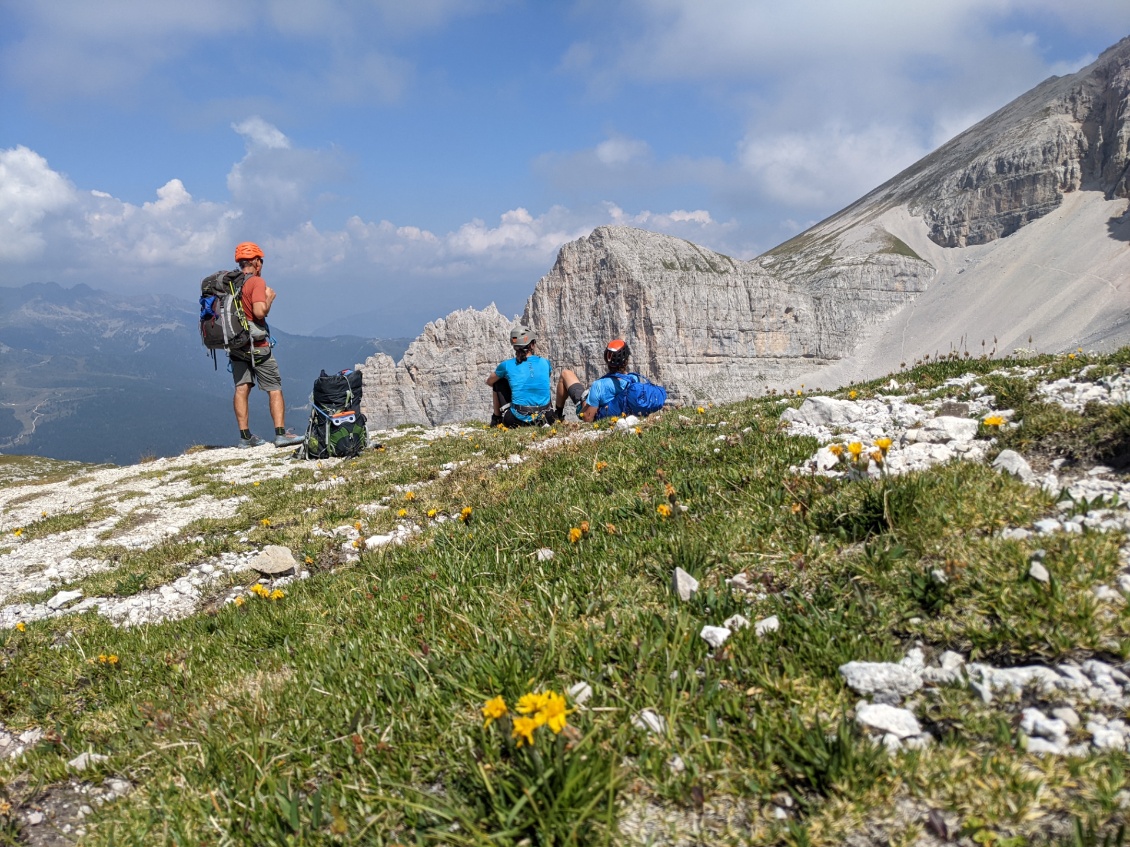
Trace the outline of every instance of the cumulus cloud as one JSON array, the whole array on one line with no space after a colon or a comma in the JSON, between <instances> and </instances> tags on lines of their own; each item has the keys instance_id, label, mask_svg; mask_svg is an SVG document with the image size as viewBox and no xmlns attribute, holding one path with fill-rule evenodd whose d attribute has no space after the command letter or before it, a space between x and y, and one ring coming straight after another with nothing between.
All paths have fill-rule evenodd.
<instances>
[{"instance_id":1,"label":"cumulus cloud","mask_svg":"<svg viewBox=\"0 0 1130 847\"><path fill-rule=\"evenodd\" d=\"M296 224L311 215L319 187L346 179L347 169L343 157L335 150L295 149L289 138L276 127L256 115L234 125L233 129L245 139L247 146L246 156L232 167L227 177L227 185L234 205L241 210L249 230L260 227L271 228Z\"/></svg>"},{"instance_id":2,"label":"cumulus cloud","mask_svg":"<svg viewBox=\"0 0 1130 847\"><path fill-rule=\"evenodd\" d=\"M65 284L79 282L120 291L132 287L163 293L176 301L191 300L196 280L230 260L232 246L252 233L270 257L271 279L289 290L310 291L331 283L362 310L395 300L399 304L373 326L383 334L414 334L425 321L459 307L497 302L505 309L517 310L564 243L585 236L596 226L607 224L635 226L687 237L723 250L735 223L719 223L707 209L628 212L612 202L572 209L558 204L539 214L521 206L504 211L492 222L477 218L441 233L408 222L368 221L354 214L338 224L320 226L291 210L272 219L264 209L264 195L279 206L309 208L327 170L321 151L301 149L269 122L251 118L233 128L247 140L247 153L230 171L231 199L222 203L197 199L179 178L168 179L142 204L130 203L99 189L78 189L41 156L24 146L0 151L0 277L15 282L52 280ZM289 297L274 314L287 329L311 329L332 318L331 307L314 298Z\"/></svg>"},{"instance_id":3,"label":"cumulus cloud","mask_svg":"<svg viewBox=\"0 0 1130 847\"><path fill-rule=\"evenodd\" d=\"M47 242L42 224L49 215L58 214L75 205L77 192L63 176L51 170L44 158L27 148L22 146L0 151L0 261L28 261L36 259L44 253Z\"/></svg>"}]
</instances>

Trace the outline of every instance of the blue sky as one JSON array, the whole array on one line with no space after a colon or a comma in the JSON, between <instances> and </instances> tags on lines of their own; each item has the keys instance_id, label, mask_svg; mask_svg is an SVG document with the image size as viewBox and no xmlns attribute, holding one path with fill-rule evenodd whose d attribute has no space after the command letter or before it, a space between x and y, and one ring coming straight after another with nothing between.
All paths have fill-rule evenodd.
<instances>
[{"instance_id":1,"label":"blue sky","mask_svg":"<svg viewBox=\"0 0 1130 847\"><path fill-rule=\"evenodd\" d=\"M235 242L254 239L267 251L265 277L280 293L272 316L277 327L295 332L339 330L374 336L415 336L426 322L456 309L495 302L504 313L516 314L562 244L610 222L670 233L734 256L752 258L839 209L1048 76L1073 72L1130 32L1130 4L1122 0L852 0L602 0L167 0L6 0L0 4L0 289L45 280L128 291L147 290L191 305L200 277L231 262Z\"/></svg>"}]
</instances>

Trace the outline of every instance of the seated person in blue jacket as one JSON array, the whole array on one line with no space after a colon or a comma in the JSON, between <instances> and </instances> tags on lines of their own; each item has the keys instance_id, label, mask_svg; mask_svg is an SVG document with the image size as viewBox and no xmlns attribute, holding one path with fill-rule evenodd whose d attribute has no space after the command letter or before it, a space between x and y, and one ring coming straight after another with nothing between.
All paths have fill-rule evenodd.
<instances>
[{"instance_id":1,"label":"seated person in blue jacket","mask_svg":"<svg viewBox=\"0 0 1130 847\"><path fill-rule=\"evenodd\" d=\"M491 418L491 426L502 424L508 427L547 425L554 422L552 407L551 368L550 362L536 354L536 334L520 323L511 328L510 338L515 354L514 358L501 362L485 382L493 388L493 412Z\"/></svg>"},{"instance_id":2,"label":"seated person in blue jacket","mask_svg":"<svg viewBox=\"0 0 1130 847\"><path fill-rule=\"evenodd\" d=\"M594 381L586 391L574 372L567 369L563 370L557 387L556 398L556 413L559 419L563 419L565 401L569 399L575 402L577 417L587 422L619 414L618 410L609 408L609 404L617 395L617 379L611 374L623 374L630 380L636 377L628 375L630 348L622 339L615 339L609 342L604 352L604 359L608 368L608 374Z\"/></svg>"}]
</instances>

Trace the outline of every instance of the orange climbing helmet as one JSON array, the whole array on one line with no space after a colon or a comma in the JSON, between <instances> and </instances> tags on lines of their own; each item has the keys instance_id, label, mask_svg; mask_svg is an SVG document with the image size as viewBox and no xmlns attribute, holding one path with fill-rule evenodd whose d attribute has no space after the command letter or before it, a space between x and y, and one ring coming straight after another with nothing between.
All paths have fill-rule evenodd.
<instances>
[{"instance_id":1,"label":"orange climbing helmet","mask_svg":"<svg viewBox=\"0 0 1130 847\"><path fill-rule=\"evenodd\" d=\"M604 353L605 361L614 368L622 367L629 360L630 354L630 349L626 343L620 339L614 339L608 343Z\"/></svg>"},{"instance_id":2,"label":"orange climbing helmet","mask_svg":"<svg viewBox=\"0 0 1130 847\"><path fill-rule=\"evenodd\" d=\"M235 249L235 261L248 260L258 258L264 258L264 254L257 244L250 242L242 242Z\"/></svg>"}]
</instances>

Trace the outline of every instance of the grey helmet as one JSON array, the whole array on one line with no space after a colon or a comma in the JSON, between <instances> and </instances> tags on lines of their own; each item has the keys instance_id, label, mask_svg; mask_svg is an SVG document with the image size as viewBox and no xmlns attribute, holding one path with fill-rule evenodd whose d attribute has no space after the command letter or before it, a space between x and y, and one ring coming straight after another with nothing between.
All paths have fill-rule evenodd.
<instances>
[{"instance_id":1,"label":"grey helmet","mask_svg":"<svg viewBox=\"0 0 1130 847\"><path fill-rule=\"evenodd\" d=\"M533 330L518 322L511 328L510 335L510 343L516 347L525 347L536 341L536 335Z\"/></svg>"}]
</instances>

